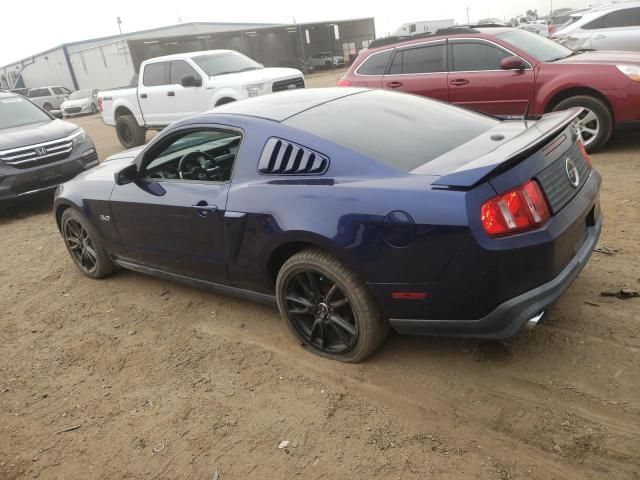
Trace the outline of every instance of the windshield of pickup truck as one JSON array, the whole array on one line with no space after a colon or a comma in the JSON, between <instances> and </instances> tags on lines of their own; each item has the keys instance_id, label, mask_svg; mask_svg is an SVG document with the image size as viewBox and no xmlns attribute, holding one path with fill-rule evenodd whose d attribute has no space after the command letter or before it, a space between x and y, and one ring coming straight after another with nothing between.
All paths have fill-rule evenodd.
<instances>
[{"instance_id":1,"label":"windshield of pickup truck","mask_svg":"<svg viewBox=\"0 0 640 480\"><path fill-rule=\"evenodd\" d=\"M213 76L252 70L262 69L263 66L248 57L237 52L223 53L197 56L192 58L195 63L209 76Z\"/></svg>"},{"instance_id":2,"label":"windshield of pickup truck","mask_svg":"<svg viewBox=\"0 0 640 480\"><path fill-rule=\"evenodd\" d=\"M511 30L495 35L500 39L540 61L547 62L553 61L568 57L573 54L573 51L551 40L544 38L539 35L518 29L516 30Z\"/></svg>"},{"instance_id":3,"label":"windshield of pickup truck","mask_svg":"<svg viewBox=\"0 0 640 480\"><path fill-rule=\"evenodd\" d=\"M0 97L0 130L47 122L53 120L43 111L34 105L30 101L18 96L9 96L7 97Z\"/></svg>"},{"instance_id":4,"label":"windshield of pickup truck","mask_svg":"<svg viewBox=\"0 0 640 480\"><path fill-rule=\"evenodd\" d=\"M86 90L81 90L75 91L69 95L68 99L80 99L87 98L91 97L92 93L92 91L88 89Z\"/></svg>"}]
</instances>

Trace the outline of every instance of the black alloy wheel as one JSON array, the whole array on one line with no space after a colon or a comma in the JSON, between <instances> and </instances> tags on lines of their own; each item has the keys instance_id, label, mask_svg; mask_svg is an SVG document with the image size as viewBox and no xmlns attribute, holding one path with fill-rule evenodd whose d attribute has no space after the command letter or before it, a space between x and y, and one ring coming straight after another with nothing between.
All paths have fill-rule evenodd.
<instances>
[{"instance_id":1,"label":"black alloy wheel","mask_svg":"<svg viewBox=\"0 0 640 480\"><path fill-rule=\"evenodd\" d=\"M335 282L323 274L313 270L300 270L293 273L287 278L285 287L286 297L287 314L295 329L305 342L328 354L343 354L352 349L356 342L358 335L358 327L348 299Z\"/></svg>"},{"instance_id":2,"label":"black alloy wheel","mask_svg":"<svg viewBox=\"0 0 640 480\"><path fill-rule=\"evenodd\" d=\"M86 229L78 222L74 219L68 219L64 225L63 235L68 249L72 257L81 270L86 274L90 274L94 273L97 267L97 254L92 241Z\"/></svg>"},{"instance_id":3,"label":"black alloy wheel","mask_svg":"<svg viewBox=\"0 0 640 480\"><path fill-rule=\"evenodd\" d=\"M390 324L383 315L371 291L355 272L339 259L327 252L316 248L310 247L295 254L285 261L278 273L276 284L276 297L281 315L290 330L302 344L315 354L331 359L346 362L360 362L376 351L386 338L390 329Z\"/></svg>"},{"instance_id":4,"label":"black alloy wheel","mask_svg":"<svg viewBox=\"0 0 640 480\"><path fill-rule=\"evenodd\" d=\"M114 271L115 267L103 245L99 234L88 220L75 210L68 208L63 213L61 218L60 229L67 249L75 264L82 273L88 277L96 279L105 277Z\"/></svg>"}]
</instances>

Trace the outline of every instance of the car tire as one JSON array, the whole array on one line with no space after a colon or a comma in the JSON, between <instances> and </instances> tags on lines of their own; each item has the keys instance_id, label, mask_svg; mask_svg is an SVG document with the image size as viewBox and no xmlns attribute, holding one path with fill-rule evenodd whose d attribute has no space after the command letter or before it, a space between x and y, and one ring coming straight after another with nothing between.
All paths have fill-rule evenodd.
<instances>
[{"instance_id":1,"label":"car tire","mask_svg":"<svg viewBox=\"0 0 640 480\"><path fill-rule=\"evenodd\" d=\"M104 278L113 272L116 268L104 247L102 240L98 232L88 220L78 212L72 208L68 208L63 213L61 219L61 231L67 250L78 269L86 276L90 278L97 279Z\"/></svg>"},{"instance_id":2,"label":"car tire","mask_svg":"<svg viewBox=\"0 0 640 480\"><path fill-rule=\"evenodd\" d=\"M579 136L583 141L586 150L590 153L594 152L603 147L610 138L613 132L613 116L608 106L601 99L586 95L581 95L568 98L558 103L553 109L553 111L565 110L574 107L581 107L585 109L578 119Z\"/></svg>"},{"instance_id":3,"label":"car tire","mask_svg":"<svg viewBox=\"0 0 640 480\"><path fill-rule=\"evenodd\" d=\"M48 103L45 103L42 108L48 112L49 112L54 109L53 108L52 105Z\"/></svg>"},{"instance_id":4,"label":"car tire","mask_svg":"<svg viewBox=\"0 0 640 480\"><path fill-rule=\"evenodd\" d=\"M121 144L126 148L133 148L145 144L146 132L145 128L139 126L135 118L130 114L125 114L117 118L116 123L116 133Z\"/></svg>"},{"instance_id":5,"label":"car tire","mask_svg":"<svg viewBox=\"0 0 640 480\"><path fill-rule=\"evenodd\" d=\"M372 293L356 274L341 261L325 251L311 247L294 255L285 262L279 271L276 282L276 292L278 307L282 317L290 330L308 349L321 356L335 360L353 363L364 360L377 350L387 337L391 326L384 317Z\"/></svg>"},{"instance_id":6,"label":"car tire","mask_svg":"<svg viewBox=\"0 0 640 480\"><path fill-rule=\"evenodd\" d=\"M91 113L94 114L98 113L98 110L95 104L92 103L91 108Z\"/></svg>"},{"instance_id":7,"label":"car tire","mask_svg":"<svg viewBox=\"0 0 640 480\"><path fill-rule=\"evenodd\" d=\"M324 65L326 69L327 68L331 68L332 66L332 65L331 61L326 61Z\"/></svg>"}]
</instances>

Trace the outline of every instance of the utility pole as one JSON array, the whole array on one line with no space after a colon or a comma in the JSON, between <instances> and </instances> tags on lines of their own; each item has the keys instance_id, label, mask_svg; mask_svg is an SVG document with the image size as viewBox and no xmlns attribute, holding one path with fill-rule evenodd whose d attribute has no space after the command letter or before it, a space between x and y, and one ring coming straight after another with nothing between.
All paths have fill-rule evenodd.
<instances>
[{"instance_id":1,"label":"utility pole","mask_svg":"<svg viewBox=\"0 0 640 480\"><path fill-rule=\"evenodd\" d=\"M122 22L121 18L118 15L117 18L117 22L119 30L119 33L122 34L121 24Z\"/></svg>"},{"instance_id":2,"label":"utility pole","mask_svg":"<svg viewBox=\"0 0 640 480\"><path fill-rule=\"evenodd\" d=\"M466 12L467 20L467 24L470 24L469 14L469 10L470 10L468 6L466 6Z\"/></svg>"}]
</instances>

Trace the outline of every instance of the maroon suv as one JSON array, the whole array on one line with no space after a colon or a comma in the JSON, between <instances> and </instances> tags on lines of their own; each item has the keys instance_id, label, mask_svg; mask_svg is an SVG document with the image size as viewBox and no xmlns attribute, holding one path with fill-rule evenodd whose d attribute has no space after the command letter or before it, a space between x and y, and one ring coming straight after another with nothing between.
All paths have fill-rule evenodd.
<instances>
[{"instance_id":1,"label":"maroon suv","mask_svg":"<svg viewBox=\"0 0 640 480\"><path fill-rule=\"evenodd\" d=\"M372 43L372 48L362 51L347 73L338 84L342 86L361 86L392 89L439 99L497 116L508 117L521 117L526 112L532 116L576 106L585 108L579 120L580 135L588 151L595 151L607 142L615 127L640 126L640 53L629 52L573 51L552 41L523 30L503 27L477 28L450 28L428 36L382 39Z\"/></svg>"}]
</instances>

